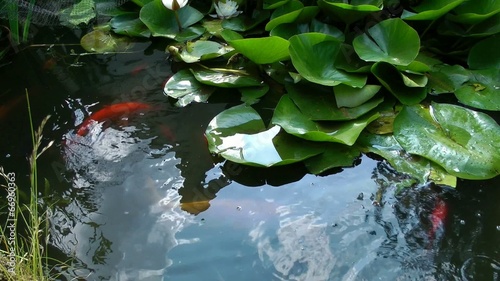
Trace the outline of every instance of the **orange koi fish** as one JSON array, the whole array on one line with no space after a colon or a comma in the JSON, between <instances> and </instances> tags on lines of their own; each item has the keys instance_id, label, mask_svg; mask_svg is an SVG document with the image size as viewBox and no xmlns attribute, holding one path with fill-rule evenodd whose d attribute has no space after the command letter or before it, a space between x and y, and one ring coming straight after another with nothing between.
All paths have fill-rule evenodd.
<instances>
[{"instance_id":1,"label":"orange koi fish","mask_svg":"<svg viewBox=\"0 0 500 281\"><path fill-rule=\"evenodd\" d=\"M90 126L93 122L104 122L110 120L112 121L117 120L123 117L143 111L152 109L152 107L148 104L137 102L125 102L107 106L100 110L91 114L88 118L85 119L79 127L77 131L77 135L84 136L88 134Z\"/></svg>"},{"instance_id":2,"label":"orange koi fish","mask_svg":"<svg viewBox=\"0 0 500 281\"><path fill-rule=\"evenodd\" d=\"M439 198L438 198L432 212L430 216L431 225L431 229L429 231L428 236L431 241L435 239L437 233L443 231L444 227L444 224L448 214L448 207L446 203L446 202Z\"/></svg>"}]
</instances>

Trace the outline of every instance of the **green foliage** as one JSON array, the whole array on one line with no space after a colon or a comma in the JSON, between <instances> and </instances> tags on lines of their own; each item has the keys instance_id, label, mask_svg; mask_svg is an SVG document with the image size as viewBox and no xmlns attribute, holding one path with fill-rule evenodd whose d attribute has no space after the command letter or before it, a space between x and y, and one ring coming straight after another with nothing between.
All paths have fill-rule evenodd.
<instances>
[{"instance_id":1,"label":"green foliage","mask_svg":"<svg viewBox=\"0 0 500 281\"><path fill-rule=\"evenodd\" d=\"M244 104L226 110L213 119L206 131L210 151L232 161L255 166L271 166L303 161L312 174L322 173L332 168L352 165L361 153L374 153L386 159L395 169L412 177L414 183L431 181L454 186L457 177L472 179L490 178L500 174L499 126L483 114L457 105L431 103L435 95L448 95L459 103L485 110L500 110L500 65L498 51L500 27L500 2L493 0L472 1L454 0L417 1L379 0L322 0L316 1L280 0L246 1L244 13L229 19L214 19L195 9L197 2L178 10L179 22L175 17L175 13L163 7L160 0L136 1L140 9L139 15L116 16L110 23L115 32L135 36L147 36L146 26L152 36L160 36L173 40L168 49L181 69L165 84L165 94L176 99L178 106L185 106L191 102L207 102L211 93L220 88L229 88L223 92L239 92Z\"/></svg>"}]
</instances>

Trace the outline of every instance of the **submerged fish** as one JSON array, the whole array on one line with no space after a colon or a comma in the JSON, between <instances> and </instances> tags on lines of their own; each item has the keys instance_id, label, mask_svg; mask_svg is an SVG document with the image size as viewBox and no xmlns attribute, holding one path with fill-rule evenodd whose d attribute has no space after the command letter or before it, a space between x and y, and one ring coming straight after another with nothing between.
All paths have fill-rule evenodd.
<instances>
[{"instance_id":1,"label":"submerged fish","mask_svg":"<svg viewBox=\"0 0 500 281\"><path fill-rule=\"evenodd\" d=\"M431 228L428 233L428 237L430 241L434 241L437 237L436 236L441 235L444 231L444 226L448 213L448 207L445 201L440 198L437 198L434 207L430 216Z\"/></svg>"},{"instance_id":2,"label":"submerged fish","mask_svg":"<svg viewBox=\"0 0 500 281\"><path fill-rule=\"evenodd\" d=\"M79 127L77 131L77 135L81 136L85 136L87 135L92 124L96 122L99 123L111 120L112 121L117 120L123 117L143 111L152 109L152 106L148 104L137 102L125 102L107 106L96 112L92 113L89 117L85 119Z\"/></svg>"}]
</instances>

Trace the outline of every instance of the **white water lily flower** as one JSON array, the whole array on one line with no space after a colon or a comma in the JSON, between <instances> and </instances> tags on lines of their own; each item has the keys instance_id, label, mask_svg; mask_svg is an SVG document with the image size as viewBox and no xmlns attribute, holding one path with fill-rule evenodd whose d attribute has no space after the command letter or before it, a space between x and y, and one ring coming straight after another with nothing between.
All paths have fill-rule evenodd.
<instances>
[{"instance_id":1,"label":"white water lily flower","mask_svg":"<svg viewBox=\"0 0 500 281\"><path fill-rule=\"evenodd\" d=\"M176 11L183 7L187 5L188 0L162 0L163 5L168 9L175 11Z\"/></svg>"},{"instance_id":2,"label":"white water lily flower","mask_svg":"<svg viewBox=\"0 0 500 281\"><path fill-rule=\"evenodd\" d=\"M238 15L242 13L242 12L237 10L238 8L238 4L234 1L230 0L226 0L226 2L219 1L216 5L215 3L215 8L217 15L210 15L213 17L217 17L221 19L227 19L238 16Z\"/></svg>"}]
</instances>

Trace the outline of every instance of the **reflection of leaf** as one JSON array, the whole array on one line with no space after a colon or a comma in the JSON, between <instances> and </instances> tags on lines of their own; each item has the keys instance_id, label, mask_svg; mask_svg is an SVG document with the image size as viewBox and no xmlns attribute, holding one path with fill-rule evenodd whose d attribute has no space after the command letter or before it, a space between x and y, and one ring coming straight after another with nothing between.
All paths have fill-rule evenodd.
<instances>
[{"instance_id":1,"label":"reflection of leaf","mask_svg":"<svg viewBox=\"0 0 500 281\"><path fill-rule=\"evenodd\" d=\"M397 117L394 123L394 136L400 144L408 153L422 156L435 162L441 166L449 173L458 177L469 179L488 179L500 174L500 128L492 118L484 114L453 105L433 103L428 109L419 105L404 107Z\"/></svg>"}]
</instances>

